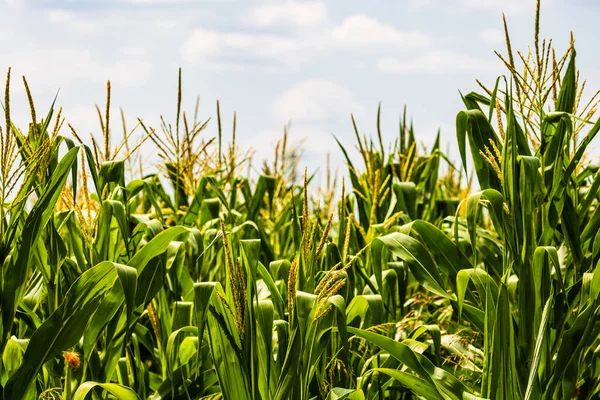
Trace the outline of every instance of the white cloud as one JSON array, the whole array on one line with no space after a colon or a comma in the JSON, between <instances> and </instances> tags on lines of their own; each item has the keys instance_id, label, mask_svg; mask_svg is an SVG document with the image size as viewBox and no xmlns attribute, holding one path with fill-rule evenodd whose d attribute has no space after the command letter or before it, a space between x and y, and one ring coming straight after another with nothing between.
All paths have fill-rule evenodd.
<instances>
[{"instance_id":1,"label":"white cloud","mask_svg":"<svg viewBox=\"0 0 600 400\"><path fill-rule=\"evenodd\" d=\"M417 8L426 7L431 5L432 4L432 0L410 0L409 3L412 7Z\"/></svg>"},{"instance_id":2,"label":"white cloud","mask_svg":"<svg viewBox=\"0 0 600 400\"><path fill-rule=\"evenodd\" d=\"M90 50L78 48L47 48L41 49L21 50L8 55L14 71L26 76L37 86L53 89L81 80L94 82L110 80L121 87L132 87L141 85L149 80L152 70L151 64L140 59L126 57L112 61L98 61ZM40 64L40 59L45 61Z\"/></svg>"},{"instance_id":3,"label":"white cloud","mask_svg":"<svg viewBox=\"0 0 600 400\"><path fill-rule=\"evenodd\" d=\"M241 62L224 62L216 61L218 62L208 61L210 62L205 62L201 64L202 69L211 71L228 72L235 72L237 73L242 72L248 67Z\"/></svg>"},{"instance_id":4,"label":"white cloud","mask_svg":"<svg viewBox=\"0 0 600 400\"><path fill-rule=\"evenodd\" d=\"M363 108L355 98L354 94L348 89L332 81L320 79L314 79L301 82L277 97L271 106L272 113L279 121L284 122L291 119L294 122L305 122L328 121L333 120L344 121L349 118L349 114L353 112L359 114L363 112Z\"/></svg>"},{"instance_id":5,"label":"white cloud","mask_svg":"<svg viewBox=\"0 0 600 400\"><path fill-rule=\"evenodd\" d=\"M119 86L128 87L140 86L145 83L148 82L152 74L152 67L150 63L139 59L127 58L117 60L117 61L107 66L101 67L104 72L113 83Z\"/></svg>"},{"instance_id":6,"label":"white cloud","mask_svg":"<svg viewBox=\"0 0 600 400\"><path fill-rule=\"evenodd\" d=\"M169 33L175 30L179 27L180 27L181 21L177 19L168 19L162 18L155 21L154 20L154 25L159 32L164 33Z\"/></svg>"},{"instance_id":7,"label":"white cloud","mask_svg":"<svg viewBox=\"0 0 600 400\"><path fill-rule=\"evenodd\" d=\"M47 13L48 22L60 24L67 23L73 20L74 15L71 11L65 10L52 10Z\"/></svg>"},{"instance_id":8,"label":"white cloud","mask_svg":"<svg viewBox=\"0 0 600 400\"><path fill-rule=\"evenodd\" d=\"M50 23L67 27L69 29L78 33L90 33L95 31L100 20L96 19L84 18L80 15L78 15L69 10L59 9L55 9L47 12L46 17Z\"/></svg>"},{"instance_id":9,"label":"white cloud","mask_svg":"<svg viewBox=\"0 0 600 400\"><path fill-rule=\"evenodd\" d=\"M285 1L263 3L251 8L242 20L248 25L261 28L274 27L306 27L319 25L327 21L328 13L326 5L318 1L298 2L296 1L289 0Z\"/></svg>"},{"instance_id":10,"label":"white cloud","mask_svg":"<svg viewBox=\"0 0 600 400\"><path fill-rule=\"evenodd\" d=\"M504 36L503 32L497 29L491 28L485 30L481 32L479 36L482 41L488 44L494 45L499 44L504 42Z\"/></svg>"},{"instance_id":11,"label":"white cloud","mask_svg":"<svg viewBox=\"0 0 600 400\"><path fill-rule=\"evenodd\" d=\"M432 40L428 35L418 32L403 32L390 25L384 24L370 17L359 14L345 18L342 24L333 29L332 35L333 41L338 46L349 48L365 48L382 47L405 48L418 48L428 46L432 44Z\"/></svg>"},{"instance_id":12,"label":"white cloud","mask_svg":"<svg viewBox=\"0 0 600 400\"><path fill-rule=\"evenodd\" d=\"M192 0L122 0L123 4L124 3L139 5L171 5L178 4L191 3L194 1Z\"/></svg>"},{"instance_id":13,"label":"white cloud","mask_svg":"<svg viewBox=\"0 0 600 400\"><path fill-rule=\"evenodd\" d=\"M217 30L197 28L191 31L180 47L180 53L186 61L205 66L212 63L229 63L240 64L249 61L260 61L288 67L293 67L306 62L320 55L327 55L330 51L342 50L354 52L378 52L385 51L395 53L402 50L429 47L434 40L426 34L418 32L404 32L364 15L357 14L346 18L340 25L328 28L324 27L293 35L239 32L222 32Z\"/></svg>"},{"instance_id":14,"label":"white cloud","mask_svg":"<svg viewBox=\"0 0 600 400\"><path fill-rule=\"evenodd\" d=\"M14 40L15 36L14 32L6 31L0 31L0 42L9 42L13 40Z\"/></svg>"},{"instance_id":15,"label":"white cloud","mask_svg":"<svg viewBox=\"0 0 600 400\"><path fill-rule=\"evenodd\" d=\"M400 59L392 57L386 57L380 58L377 62L378 69L383 72L408 73L423 73L427 74L446 73L458 73L487 72L497 70L498 64L492 60L482 59L468 55L453 52L445 50L436 50L419 57L407 59Z\"/></svg>"},{"instance_id":16,"label":"white cloud","mask_svg":"<svg viewBox=\"0 0 600 400\"><path fill-rule=\"evenodd\" d=\"M125 57L142 57L146 55L146 51L143 47L137 46L124 46L119 49L120 54Z\"/></svg>"},{"instance_id":17,"label":"white cloud","mask_svg":"<svg viewBox=\"0 0 600 400\"><path fill-rule=\"evenodd\" d=\"M223 32L204 29L195 29L187 38L180 47L182 55L186 61L204 63L216 59L231 59L240 58L277 60L283 63L293 62L297 56L297 51L303 47L302 43L292 38L278 35Z\"/></svg>"},{"instance_id":18,"label":"white cloud","mask_svg":"<svg viewBox=\"0 0 600 400\"><path fill-rule=\"evenodd\" d=\"M26 6L26 1L24 0L4 0L4 2L0 4L1 5L3 4L8 6L10 8L19 9L24 8L25 4Z\"/></svg>"},{"instance_id":19,"label":"white cloud","mask_svg":"<svg viewBox=\"0 0 600 400\"><path fill-rule=\"evenodd\" d=\"M478 10L489 10L499 12L503 12L507 14L520 15L534 11L536 6L536 0L462 0L463 4L466 8ZM553 1L552 0L545 0L542 7L547 8L553 5Z\"/></svg>"}]
</instances>

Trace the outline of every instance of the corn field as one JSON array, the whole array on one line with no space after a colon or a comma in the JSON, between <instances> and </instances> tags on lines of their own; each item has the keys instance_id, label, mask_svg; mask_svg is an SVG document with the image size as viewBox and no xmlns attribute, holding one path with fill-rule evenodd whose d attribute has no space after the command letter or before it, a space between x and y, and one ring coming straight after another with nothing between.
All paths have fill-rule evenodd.
<instances>
[{"instance_id":1,"label":"corn field","mask_svg":"<svg viewBox=\"0 0 600 400\"><path fill-rule=\"evenodd\" d=\"M600 393L600 169L590 158L590 144L600 130L600 120L594 120L598 95L587 96L576 65L574 38L564 52L556 53L551 41L539 38L539 9L533 46L525 54L512 49L505 20L507 51L497 54L506 67L506 75L463 96L464 109L456 116L456 138L461 159L455 164L441 149L439 135L432 148L424 149L405 109L395 141L384 143L377 112L377 136L365 136L352 116L356 149L339 148L347 161L340 177L328 170L325 184L317 186L315 173L302 167L302 151L284 131L272 158L257 165L250 152L236 144L235 115L232 133L224 131L218 102L215 121L181 111L181 70L176 116L154 128L140 120L136 129L117 135L119 119L110 114L111 86L107 85L106 107L98 107L99 135L84 141L55 104L40 116L23 77L32 120L24 130L11 120L13 75L8 70L3 106L5 124L0 130L0 399L120 399L124 400L261 399L428 399L435 400L510 399L593 399ZM140 165L140 151L151 146L161 159L155 166ZM217 125L217 137L205 134L208 125Z\"/></svg>"}]
</instances>

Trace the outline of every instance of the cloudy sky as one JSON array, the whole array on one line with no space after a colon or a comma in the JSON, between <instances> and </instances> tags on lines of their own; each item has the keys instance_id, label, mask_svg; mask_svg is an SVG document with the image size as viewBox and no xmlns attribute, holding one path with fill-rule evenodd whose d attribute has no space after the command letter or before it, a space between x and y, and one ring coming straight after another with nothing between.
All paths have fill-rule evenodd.
<instances>
[{"instance_id":1,"label":"cloudy sky","mask_svg":"<svg viewBox=\"0 0 600 400\"><path fill-rule=\"evenodd\" d=\"M121 105L131 122L140 117L156 127L159 114L173 122L175 111L177 68L183 67L184 107L192 112L196 95L201 97L200 115L204 118L215 114L215 100L220 99L225 129L229 128L234 109L238 114L238 136L241 142L254 146L259 156L270 152L285 123L291 123L291 134L294 139L306 138L306 164L322 166L327 151L334 151L333 162L340 162L331 134L352 147L353 135L349 115L353 112L363 133L375 133L376 105L382 101L384 138L391 142L397 135L398 118L405 103L422 141L430 144L439 127L444 142L454 152L454 116L462 108L459 93L477 89L474 78L489 82L505 71L492 50L503 50L501 11L506 12L515 47L521 49L533 41L533 16L536 0L344 0L326 1L266 0L0 0L0 71L13 67L13 110L15 119L25 121L29 109L18 78L26 74L39 109L47 108L59 88L65 117L81 132L99 132L94 104L104 104L105 80L112 80L114 111ZM579 67L591 88L600 88L600 56L597 51L597 17L600 12L598 0L547 0L543 2L542 35L554 38L557 49L565 49L570 29L575 29ZM213 134L216 123L206 134Z\"/></svg>"}]
</instances>

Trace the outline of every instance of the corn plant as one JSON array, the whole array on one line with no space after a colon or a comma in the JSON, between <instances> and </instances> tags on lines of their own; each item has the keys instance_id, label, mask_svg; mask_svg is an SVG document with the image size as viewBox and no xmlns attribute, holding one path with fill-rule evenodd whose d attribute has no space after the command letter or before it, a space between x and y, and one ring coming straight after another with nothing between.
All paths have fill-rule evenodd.
<instances>
[{"instance_id":1,"label":"corn plant","mask_svg":"<svg viewBox=\"0 0 600 400\"><path fill-rule=\"evenodd\" d=\"M510 74L463 97L466 109L457 115L457 135L463 170L454 167L441 150L439 135L429 153L418 148L418 134L403 112L398 139L390 146L384 146L378 109L375 141L362 134L352 118L362 165L350 158L342 144L350 180L339 185L327 165L327 186L313 192L315 173L300 169L302 148L292 143L285 128L272 158L257 165L250 151L236 144L237 117L234 113L229 144L218 101L215 119L200 117L199 101L191 118L183 109L182 71L178 72L175 122L161 116L159 130L142 120L130 131L122 114L123 139L115 144L109 81L104 108L97 107L101 134L85 141L54 106L40 119L24 78L32 122L22 131L11 121L11 75L8 71L3 107L5 124L0 130L0 399L174 399L506 399L594 398L600 391L598 367L598 312L600 245L600 170L586 160L586 152L600 129L600 122L593 122L597 96L584 106L573 41L562 57L556 56L550 41L540 40L538 9L533 51L513 53L507 28L507 56L500 55ZM156 148L160 161L155 166L141 162L139 149ZM470 193L473 178L478 180L479 191ZM210 124L216 124L216 138L208 135ZM475 177L462 177L473 165Z\"/></svg>"},{"instance_id":2,"label":"corn plant","mask_svg":"<svg viewBox=\"0 0 600 400\"><path fill-rule=\"evenodd\" d=\"M489 399L518 399L593 398L600 390L597 368L598 326L599 255L597 229L598 167L583 163L585 151L600 129L600 121L593 123L594 100L581 110L580 105L584 83L579 82L573 40L563 57L557 60L550 41L539 42L539 2L534 49L526 56L518 53L524 65L522 74L516 67L507 29L508 58L504 59L510 73L508 78L498 79L493 90L484 89L484 94L471 93L462 97L467 108L457 115L457 136L462 158L466 165L466 140L481 189L467 198L465 218L452 217L435 226L423 221L415 221L400 227L398 232L380 238L391 253L410 265L414 275L426 289L447 299L465 328L478 334L473 344L478 350L459 349L470 362L456 364L453 374L463 380L462 386L447 380L430 384L424 376L407 378L396 371L379 370L420 394L429 383L428 398L458 398L466 392ZM390 344L385 348L385 338L362 336L389 352ZM418 375L419 370L405 364Z\"/></svg>"}]
</instances>

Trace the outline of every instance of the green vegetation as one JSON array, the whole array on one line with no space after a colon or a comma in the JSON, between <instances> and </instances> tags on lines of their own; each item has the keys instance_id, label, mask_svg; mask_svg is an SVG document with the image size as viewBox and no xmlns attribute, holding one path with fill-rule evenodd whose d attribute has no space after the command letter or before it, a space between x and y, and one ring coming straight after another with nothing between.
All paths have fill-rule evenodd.
<instances>
[{"instance_id":1,"label":"green vegetation","mask_svg":"<svg viewBox=\"0 0 600 400\"><path fill-rule=\"evenodd\" d=\"M300 168L301 149L291 146L285 133L256 180L244 177L252 158L235 143L235 115L230 145L226 141L217 103L218 138L207 138L203 133L209 121L191 120L181 109L181 77L174 125L163 120L160 132L140 121L141 141L134 144L126 126L121 144L111 144L110 83L104 112L98 108L102 137L86 145L71 126L72 139L62 136L63 116L53 108L40 120L30 95L31 125L23 132L11 122L10 70L3 105L6 123L0 132L0 299L0 399L7 399L276 399L592 399L600 393L600 168L584 160L589 145L600 129L600 121L594 123L595 95L586 106L581 102L584 83L576 69L573 41L562 57L556 55L550 41L538 40L539 10L534 45L529 54L513 53L507 32L507 77L499 78L491 88L462 96L466 108L457 115L457 135L464 171L473 167L480 191L474 192L461 172L440 151L438 138L429 152L418 149L416 132L403 114L398 139L386 148L378 123L376 138L363 137L353 121L361 163L353 162L340 143L347 161L349 182L328 176L326 187L310 192L312 175ZM154 145L162 160L157 173L143 174L135 160L140 147Z\"/></svg>"}]
</instances>

